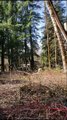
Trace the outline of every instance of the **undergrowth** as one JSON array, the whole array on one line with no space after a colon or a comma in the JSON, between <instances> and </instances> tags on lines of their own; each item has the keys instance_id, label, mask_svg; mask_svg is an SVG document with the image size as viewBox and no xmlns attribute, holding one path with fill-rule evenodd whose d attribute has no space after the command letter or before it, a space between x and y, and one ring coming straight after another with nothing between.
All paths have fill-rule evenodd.
<instances>
[{"instance_id":1,"label":"undergrowth","mask_svg":"<svg viewBox=\"0 0 67 120\"><path fill-rule=\"evenodd\" d=\"M67 120L67 106L66 108L67 104L67 90L66 90L63 88L59 86L55 86L52 88L50 88L44 85L38 84L27 84L29 85L25 85L21 87L20 88L20 98L19 103L14 105L11 108L3 109L2 108L3 114L4 117L4 114L6 119L0 119L3 120L31 120L29 119L34 120Z\"/></svg>"}]
</instances>

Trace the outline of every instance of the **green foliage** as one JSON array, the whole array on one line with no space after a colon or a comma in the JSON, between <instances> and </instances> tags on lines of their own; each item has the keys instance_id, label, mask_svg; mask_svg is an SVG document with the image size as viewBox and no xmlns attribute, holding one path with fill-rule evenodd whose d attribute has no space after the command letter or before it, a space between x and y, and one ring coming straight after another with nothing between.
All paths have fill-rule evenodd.
<instances>
[{"instance_id":1,"label":"green foliage","mask_svg":"<svg viewBox=\"0 0 67 120\"><path fill-rule=\"evenodd\" d=\"M1 38L3 38L3 42L1 41L0 41L1 43L0 48L2 48L2 51L3 55L1 59L2 59L3 63L3 69L4 67L4 58L7 57L9 62L9 66L11 65L13 70L13 66L15 66L17 68L19 66L21 66L21 63L28 64L26 63L30 63L30 57L32 53L31 51L31 47L33 49L33 53L35 53L38 48L38 44L36 38L35 40L36 36L35 34L33 37L33 29L31 29L31 33L30 34L30 29L33 23L32 20L34 21L34 18L35 20L35 23L37 23L37 19L35 19L35 17L37 17L36 10L34 13L33 10L34 12L33 7L34 4L35 8L36 8L35 4L32 3L34 2L32 2L28 0L29 1L0 1L0 8L1 12L0 19L0 28ZM31 39L33 44L30 44ZM30 5L30 3L32 5L32 9ZM37 31L36 34L38 34ZM3 45L3 49L2 47ZM33 55L34 57L34 54ZM20 61L22 62L19 62ZM2 64L1 65L2 67Z\"/></svg>"}]
</instances>

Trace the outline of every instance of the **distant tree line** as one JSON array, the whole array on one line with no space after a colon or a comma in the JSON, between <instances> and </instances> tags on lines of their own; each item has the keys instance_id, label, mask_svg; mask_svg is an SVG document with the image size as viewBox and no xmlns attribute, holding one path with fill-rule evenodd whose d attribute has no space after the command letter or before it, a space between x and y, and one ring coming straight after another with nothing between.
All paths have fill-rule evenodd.
<instances>
[{"instance_id":1,"label":"distant tree line","mask_svg":"<svg viewBox=\"0 0 67 120\"><path fill-rule=\"evenodd\" d=\"M0 3L0 58L1 58L0 60L1 64L0 64L2 73L4 70L5 72L5 58L8 60L9 70L17 69L21 68L22 65L25 65L25 69L26 69L28 64L30 65L30 70L34 70L36 68L35 57L38 56L39 45L38 44L38 39L40 36L38 32L38 28L41 19L43 20L45 24L44 28L42 29L44 30L43 33L44 37L41 39L42 47L41 60L43 68L44 67L55 68L59 67L64 69L65 72L67 69L67 36L63 26L64 23L66 18L65 14L65 10L64 6L60 0L52 1L51 0L43 1L44 5L44 16L42 19L40 11L38 10L41 10L41 6L37 0L28 0L26 1L22 0L18 0L14 1L10 0L9 1L5 0L3 1L1 0ZM44 17L44 20L43 19Z\"/></svg>"}]
</instances>

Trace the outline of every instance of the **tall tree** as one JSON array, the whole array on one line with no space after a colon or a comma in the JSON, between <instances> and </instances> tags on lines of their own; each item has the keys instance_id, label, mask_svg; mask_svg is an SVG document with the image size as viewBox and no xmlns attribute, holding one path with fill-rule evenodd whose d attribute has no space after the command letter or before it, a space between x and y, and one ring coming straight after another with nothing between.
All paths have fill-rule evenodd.
<instances>
[{"instance_id":1,"label":"tall tree","mask_svg":"<svg viewBox=\"0 0 67 120\"><path fill-rule=\"evenodd\" d=\"M29 8L31 12L30 11L31 16L30 21L31 22L29 30L30 36L30 61L31 69L33 70L35 66L34 63L34 56L36 55L36 51L38 48L37 40L39 36L39 33L37 32L38 30L37 25L38 27L38 22L41 18L39 13L37 11L38 7L39 9L40 7L41 6L37 5L37 1L32 1L34 2L29 2Z\"/></svg>"},{"instance_id":2,"label":"tall tree","mask_svg":"<svg viewBox=\"0 0 67 120\"><path fill-rule=\"evenodd\" d=\"M61 52L62 60L63 64L63 68L66 73L67 67L66 56L65 55L63 43L61 39L61 35L58 30L58 26L61 31L65 39L66 40L67 40L67 36L66 33L61 24L56 12L51 1L50 0L48 1L44 1L47 3L49 12L51 17L52 22L54 27L55 32L57 36L59 45Z\"/></svg>"}]
</instances>

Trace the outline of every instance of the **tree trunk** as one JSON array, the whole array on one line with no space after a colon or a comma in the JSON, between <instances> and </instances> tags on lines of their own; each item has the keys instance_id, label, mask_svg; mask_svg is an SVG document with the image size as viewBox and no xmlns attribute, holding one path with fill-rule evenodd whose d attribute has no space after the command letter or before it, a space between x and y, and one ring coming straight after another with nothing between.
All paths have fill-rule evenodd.
<instances>
[{"instance_id":1,"label":"tree trunk","mask_svg":"<svg viewBox=\"0 0 67 120\"><path fill-rule=\"evenodd\" d=\"M25 30L25 38L24 42L25 52L25 56L24 60L25 58L25 64L27 70L27 38L26 33L27 35L27 30ZM28 11L28 8L27 9ZM25 20L26 22L26 19Z\"/></svg>"},{"instance_id":2,"label":"tree trunk","mask_svg":"<svg viewBox=\"0 0 67 120\"><path fill-rule=\"evenodd\" d=\"M61 53L63 65L64 72L66 72L67 70L67 65L66 58L64 50L63 42L62 41L60 33L59 33L56 21L56 17L53 11L54 11L53 8L52 4L51 4L50 0L49 1L47 0L46 2L48 6L48 8L51 18L54 28L57 38L59 45ZM63 34L63 29L62 32Z\"/></svg>"},{"instance_id":3,"label":"tree trunk","mask_svg":"<svg viewBox=\"0 0 67 120\"><path fill-rule=\"evenodd\" d=\"M9 68L9 72L10 70L10 57L9 46L8 47L8 52L7 50L8 54L8 58ZM8 39L8 41L9 41L9 40ZM8 44L9 44L9 43L8 42Z\"/></svg>"},{"instance_id":4,"label":"tree trunk","mask_svg":"<svg viewBox=\"0 0 67 120\"><path fill-rule=\"evenodd\" d=\"M30 27L30 48L31 46L30 55L30 62L31 70L34 70L34 60L33 47L33 43L31 35L31 25Z\"/></svg>"},{"instance_id":5,"label":"tree trunk","mask_svg":"<svg viewBox=\"0 0 67 120\"><path fill-rule=\"evenodd\" d=\"M51 67L50 56L50 50L49 39L48 32L47 34L47 42L48 54L48 62L49 70Z\"/></svg>"},{"instance_id":6,"label":"tree trunk","mask_svg":"<svg viewBox=\"0 0 67 120\"><path fill-rule=\"evenodd\" d=\"M10 72L10 36L7 28L6 31L7 32L9 37L8 36L7 45L8 43L7 48L7 54L8 58L9 70Z\"/></svg>"},{"instance_id":7,"label":"tree trunk","mask_svg":"<svg viewBox=\"0 0 67 120\"><path fill-rule=\"evenodd\" d=\"M14 66L13 55L13 47L11 45L11 70L13 70Z\"/></svg>"},{"instance_id":8,"label":"tree trunk","mask_svg":"<svg viewBox=\"0 0 67 120\"><path fill-rule=\"evenodd\" d=\"M1 71L4 72L4 40L2 38L2 49L1 60Z\"/></svg>"},{"instance_id":9,"label":"tree trunk","mask_svg":"<svg viewBox=\"0 0 67 120\"><path fill-rule=\"evenodd\" d=\"M25 39L24 43L25 41L25 64L27 67L27 40Z\"/></svg>"},{"instance_id":10,"label":"tree trunk","mask_svg":"<svg viewBox=\"0 0 67 120\"><path fill-rule=\"evenodd\" d=\"M55 32L54 31L54 35L55 47L55 69L57 66L57 44Z\"/></svg>"},{"instance_id":11,"label":"tree trunk","mask_svg":"<svg viewBox=\"0 0 67 120\"><path fill-rule=\"evenodd\" d=\"M48 28L47 19L48 21L47 16L46 3L45 6L45 22L47 35L47 58L49 70L51 68L51 64L50 57L50 48L49 41Z\"/></svg>"},{"instance_id":12,"label":"tree trunk","mask_svg":"<svg viewBox=\"0 0 67 120\"><path fill-rule=\"evenodd\" d=\"M60 21L56 11L55 10L53 4L51 0L44 1L47 3L47 4L49 8L47 8L52 10L49 10L51 15L53 16L56 23L61 32L64 37L64 38L66 41L67 43L67 34L63 26Z\"/></svg>"}]
</instances>

